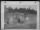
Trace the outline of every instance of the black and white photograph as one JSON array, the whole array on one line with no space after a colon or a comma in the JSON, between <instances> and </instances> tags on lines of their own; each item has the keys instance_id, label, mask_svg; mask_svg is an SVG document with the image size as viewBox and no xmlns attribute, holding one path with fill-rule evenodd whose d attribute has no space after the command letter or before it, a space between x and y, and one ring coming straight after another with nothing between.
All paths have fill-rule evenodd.
<instances>
[{"instance_id":1,"label":"black and white photograph","mask_svg":"<svg viewBox=\"0 0 40 30\"><path fill-rule=\"evenodd\" d=\"M30 29L28 30L33 29L39 30L37 29L39 29L38 25L39 27L39 21L38 23L39 19L39 15L38 17L39 11L38 13L39 10L38 5L39 7L38 2L27 2L23 1L25 2L15 1L13 1L9 2L11 1L7 2L8 1L4 2L3 7L2 5L3 9L1 7L2 11L1 9L2 16L1 20L2 18L1 22L5 30L6 29L17 29L15 30L20 29L18 30L23 29L27 29L25 30Z\"/></svg>"}]
</instances>

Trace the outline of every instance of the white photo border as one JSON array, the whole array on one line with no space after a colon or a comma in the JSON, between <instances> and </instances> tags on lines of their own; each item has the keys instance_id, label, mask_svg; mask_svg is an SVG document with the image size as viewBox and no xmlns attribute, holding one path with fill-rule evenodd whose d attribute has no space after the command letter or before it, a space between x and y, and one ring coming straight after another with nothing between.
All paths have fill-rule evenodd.
<instances>
[{"instance_id":1,"label":"white photo border","mask_svg":"<svg viewBox=\"0 0 40 30\"><path fill-rule=\"evenodd\" d=\"M8 5L4 3L6 1L2 1L1 4L1 29L4 30L4 5ZM35 30L39 30L39 3L38 0L36 5L35 3L36 6L37 5L37 29ZM5 29L8 30L33 30L31 29ZM34 4L31 4L33 5L34 5ZM30 3L30 2L29 1L29 3ZM28 3L28 5L29 5L29 4Z\"/></svg>"}]
</instances>

